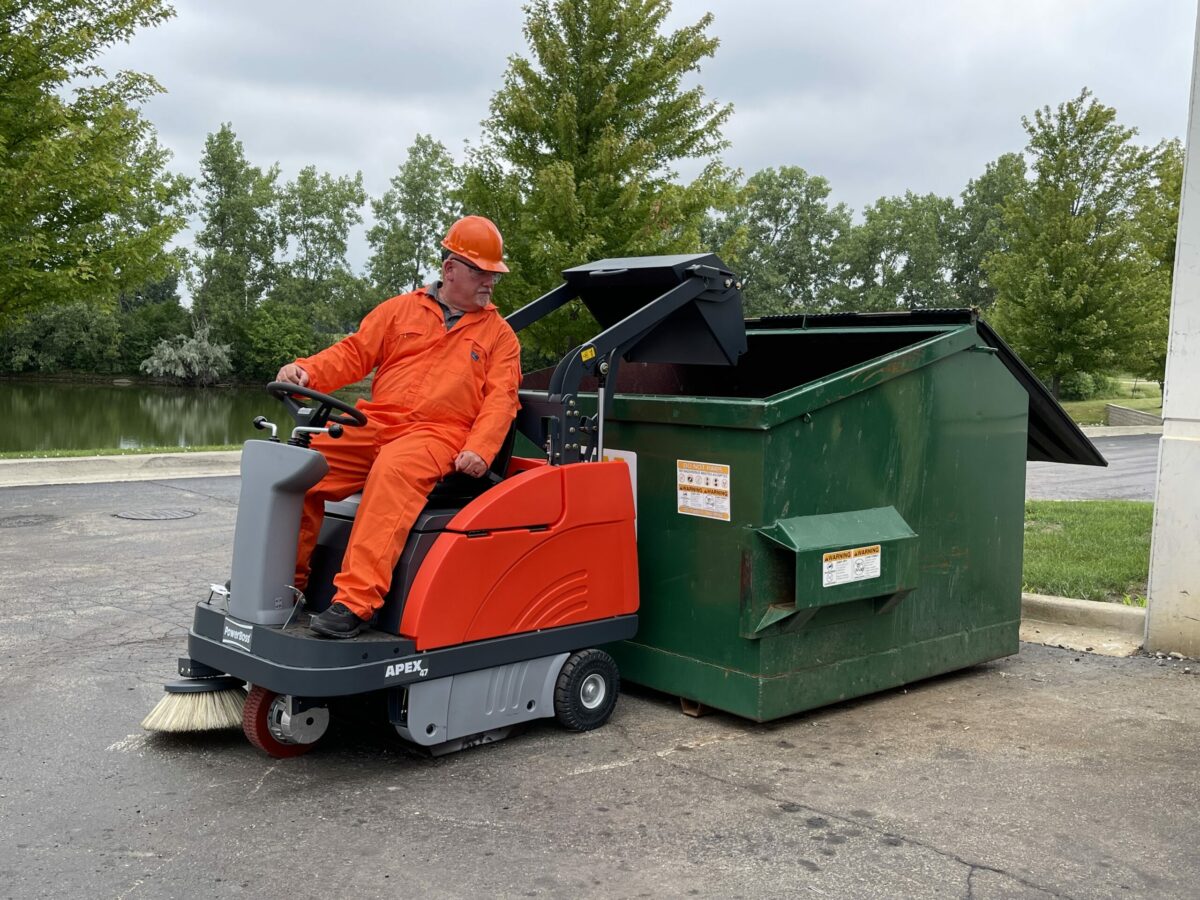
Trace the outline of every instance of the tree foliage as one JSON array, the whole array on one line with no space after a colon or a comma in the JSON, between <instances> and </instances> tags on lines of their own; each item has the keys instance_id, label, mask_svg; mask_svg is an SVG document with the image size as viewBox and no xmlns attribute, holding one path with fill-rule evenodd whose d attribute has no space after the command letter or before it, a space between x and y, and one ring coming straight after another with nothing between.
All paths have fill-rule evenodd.
<instances>
[{"instance_id":1,"label":"tree foliage","mask_svg":"<svg viewBox=\"0 0 1200 900\"><path fill-rule=\"evenodd\" d=\"M716 49L718 40L706 34L712 15L670 33L662 29L672 6L666 0L533 0L527 5L524 29L531 57L512 56L501 87L493 97L481 144L469 157L462 198L465 211L492 217L505 236L511 277L502 282L496 298L506 309L557 286L562 268L600 258L699 250L700 231L709 209L731 201L735 179L714 157L726 144L720 132L732 109L705 99L702 88L682 85ZM575 318L558 316L522 335L528 356L555 358L593 333L595 325L584 311L574 310ZM687 185L676 184L675 166L684 159L709 160L700 175Z\"/></svg>"},{"instance_id":2,"label":"tree foliage","mask_svg":"<svg viewBox=\"0 0 1200 900\"><path fill-rule=\"evenodd\" d=\"M1004 226L1003 213L1005 205L1019 196L1026 187L1026 168L1024 159L1020 153L1006 153L987 165L984 173L968 183L962 194L953 245L954 259L952 281L959 305L987 311L994 304L996 291L988 279L984 267L984 261L991 255L1005 251L1007 233Z\"/></svg>"},{"instance_id":3,"label":"tree foliage","mask_svg":"<svg viewBox=\"0 0 1200 900\"><path fill-rule=\"evenodd\" d=\"M842 281L832 289L832 308L841 309L887 311L906 309L954 307L960 304L952 285L954 266L953 249L957 215L952 199L931 194L919 195L909 191L902 197L883 197L865 210L863 222L849 231L840 243L838 256L842 267Z\"/></svg>"},{"instance_id":4,"label":"tree foliage","mask_svg":"<svg viewBox=\"0 0 1200 900\"><path fill-rule=\"evenodd\" d=\"M440 261L439 243L451 224L460 214L460 206L451 196L461 179L460 172L444 145L430 136L418 134L383 197L371 201L375 222L366 235L374 252L369 262L370 278L383 296L391 296L415 289L426 283L430 274L438 270Z\"/></svg>"},{"instance_id":5,"label":"tree foliage","mask_svg":"<svg viewBox=\"0 0 1200 900\"><path fill-rule=\"evenodd\" d=\"M120 371L119 328L114 312L81 300L65 303L45 304L31 311L0 334L0 372L50 374L69 371L90 374L111 374Z\"/></svg>"},{"instance_id":6,"label":"tree foliage","mask_svg":"<svg viewBox=\"0 0 1200 900\"><path fill-rule=\"evenodd\" d=\"M166 277L120 296L116 317L120 332L118 372L129 374L138 373L141 362L150 356L155 346L161 341L189 331L189 312L182 307L177 289L179 278L178 273L171 273Z\"/></svg>"},{"instance_id":7,"label":"tree foliage","mask_svg":"<svg viewBox=\"0 0 1200 900\"><path fill-rule=\"evenodd\" d=\"M309 311L302 306L269 298L256 308L245 328L246 342L240 366L259 379L270 379L282 365L297 358L309 355L316 350L316 339Z\"/></svg>"},{"instance_id":8,"label":"tree foliage","mask_svg":"<svg viewBox=\"0 0 1200 900\"><path fill-rule=\"evenodd\" d=\"M992 252L984 266L997 290L996 323L1005 338L1031 367L1048 382L1057 397L1062 378L1070 372L1109 372L1150 327L1144 308L1154 290L1152 262L1140 243L1135 218L1137 201L1153 165L1153 153L1133 143L1134 130L1117 124L1115 110L1097 102L1086 88L1076 97L1053 110L1046 106L1022 121L1029 138L1026 154L1032 161L1033 184L1005 204L1003 219L1010 243L1004 252Z\"/></svg>"},{"instance_id":9,"label":"tree foliage","mask_svg":"<svg viewBox=\"0 0 1200 900\"><path fill-rule=\"evenodd\" d=\"M110 76L94 62L107 47L128 40L139 28L156 26L174 14L164 0L60 0L51 4L34 0L6 0L0 4L0 198L0 322L24 311L68 298L104 303L113 301L120 291L161 275L170 265L165 245L185 224L180 204L188 182L164 170L170 154L159 146L139 106L162 89L151 77L126 71Z\"/></svg>"},{"instance_id":10,"label":"tree foliage","mask_svg":"<svg viewBox=\"0 0 1200 900\"><path fill-rule=\"evenodd\" d=\"M346 323L346 308L355 306L354 299L361 291L363 280L352 274L346 258L350 229L362 221L360 209L366 200L361 175L335 177L309 166L302 169L296 180L285 185L279 197L279 222L286 239L289 257L281 266L278 280L268 297L275 302L290 305L307 316L312 332L333 332L357 326L358 317ZM250 348L238 343L238 371L247 374L273 374L277 366L268 370L247 368Z\"/></svg>"},{"instance_id":11,"label":"tree foliage","mask_svg":"<svg viewBox=\"0 0 1200 900\"><path fill-rule=\"evenodd\" d=\"M317 287L325 283L337 272L350 272L346 257L350 229L363 221L360 210L366 200L361 171L352 176L335 177L327 173L318 173L314 166L307 166L301 170L296 180L288 183L280 193L278 203L279 225L288 249L288 259L283 268L287 276L311 287Z\"/></svg>"},{"instance_id":12,"label":"tree foliage","mask_svg":"<svg viewBox=\"0 0 1200 900\"><path fill-rule=\"evenodd\" d=\"M745 311L752 316L824 309L840 274L836 254L839 241L852 229L850 212L844 204L829 204L830 186L825 178L809 175L804 169L796 166L763 169L748 179L730 213L715 218L705 233L705 246L719 250L724 260L744 278Z\"/></svg>"},{"instance_id":13,"label":"tree foliage","mask_svg":"<svg viewBox=\"0 0 1200 900\"><path fill-rule=\"evenodd\" d=\"M1180 140L1163 141L1154 151L1151 174L1137 196L1134 223L1140 244L1148 258L1151 271L1141 307L1146 326L1137 331L1138 343L1131 348L1126 367L1132 374L1162 383L1165 376L1173 272L1175 263L1177 231L1183 183L1184 150Z\"/></svg>"},{"instance_id":14,"label":"tree foliage","mask_svg":"<svg viewBox=\"0 0 1200 900\"><path fill-rule=\"evenodd\" d=\"M208 135L201 160L200 207L201 229L195 234L196 251L192 278L193 312L199 320L209 323L217 340L236 341L242 324L277 280L277 254L283 244L276 210L278 166L264 171L246 161L243 145L227 122L214 133Z\"/></svg>"}]
</instances>

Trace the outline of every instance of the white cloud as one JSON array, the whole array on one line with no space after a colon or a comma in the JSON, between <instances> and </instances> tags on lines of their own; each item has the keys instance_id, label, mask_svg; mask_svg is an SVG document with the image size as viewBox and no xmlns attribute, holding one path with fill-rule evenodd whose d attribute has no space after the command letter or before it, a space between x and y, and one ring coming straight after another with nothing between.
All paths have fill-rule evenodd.
<instances>
[{"instance_id":1,"label":"white cloud","mask_svg":"<svg viewBox=\"0 0 1200 900\"><path fill-rule=\"evenodd\" d=\"M749 174L766 166L799 165L830 180L834 198L859 209L881 196L913 191L955 195L995 157L1025 145L1020 116L1066 101L1087 85L1148 143L1185 134L1196 7L1180 0L1010 0L972 4L958 0L845 0L837 4L775 0L676 1L669 25L690 24L711 9L721 46L697 78L710 98L736 106L725 133L732 143L725 160ZM146 108L181 171L195 175L206 134L231 121L252 162L265 167L278 160L289 179L306 164L339 176L361 170L369 194L381 194L417 132L430 133L459 156L466 140L475 141L510 54L526 53L519 5L478 0L331 4L324 0L177 0L178 18L109 53L104 64L150 72L169 90ZM368 252L360 237L351 260L361 268Z\"/></svg>"}]
</instances>

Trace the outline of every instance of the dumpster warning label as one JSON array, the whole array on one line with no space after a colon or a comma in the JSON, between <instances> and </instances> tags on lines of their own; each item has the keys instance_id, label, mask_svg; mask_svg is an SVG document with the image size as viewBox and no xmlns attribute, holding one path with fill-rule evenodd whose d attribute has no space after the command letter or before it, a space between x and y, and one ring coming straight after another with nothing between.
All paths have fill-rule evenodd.
<instances>
[{"instance_id":1,"label":"dumpster warning label","mask_svg":"<svg viewBox=\"0 0 1200 900\"><path fill-rule=\"evenodd\" d=\"M881 566L881 545L868 546L825 553L822 558L823 566L822 575L823 587L828 587L876 578L880 576Z\"/></svg>"},{"instance_id":2,"label":"dumpster warning label","mask_svg":"<svg viewBox=\"0 0 1200 900\"><path fill-rule=\"evenodd\" d=\"M730 466L677 459L677 511L682 514L730 521L730 489L731 471Z\"/></svg>"}]
</instances>

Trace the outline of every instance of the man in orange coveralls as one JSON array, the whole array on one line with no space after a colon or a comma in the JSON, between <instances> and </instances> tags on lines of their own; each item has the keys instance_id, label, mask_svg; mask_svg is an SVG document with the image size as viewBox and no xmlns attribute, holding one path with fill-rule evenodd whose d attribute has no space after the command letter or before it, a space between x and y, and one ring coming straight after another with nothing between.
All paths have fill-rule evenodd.
<instances>
[{"instance_id":1,"label":"man in orange coveralls","mask_svg":"<svg viewBox=\"0 0 1200 900\"><path fill-rule=\"evenodd\" d=\"M441 281L383 302L364 318L358 331L323 351L281 367L276 379L327 393L358 381L375 369L371 399L357 404L369 417L366 427L348 428L339 440L320 435L312 443L329 461L329 473L306 494L301 521L295 586L304 589L327 500L339 500L359 490L363 492L329 609L311 618L310 628L321 636L353 638L381 606L409 531L434 485L452 471L483 477L508 432L518 407L517 390L520 379L519 340L491 302L494 283L507 268L502 261L502 237L493 222L480 216L466 216L452 225L443 241Z\"/></svg>"}]
</instances>

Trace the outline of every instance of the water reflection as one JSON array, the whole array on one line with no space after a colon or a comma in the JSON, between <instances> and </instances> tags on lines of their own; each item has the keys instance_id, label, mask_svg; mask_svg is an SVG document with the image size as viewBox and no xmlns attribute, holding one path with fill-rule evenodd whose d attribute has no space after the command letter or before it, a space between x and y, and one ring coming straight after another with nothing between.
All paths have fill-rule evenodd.
<instances>
[{"instance_id":1,"label":"water reflection","mask_svg":"<svg viewBox=\"0 0 1200 900\"><path fill-rule=\"evenodd\" d=\"M260 413L276 423L284 435L292 422L279 402L269 397L263 388L192 389L138 384L78 384L0 379L0 416L8 427L0 429L0 451L20 451L125 448L235 444L264 434L253 429L251 421ZM351 400L357 395L339 391L339 395Z\"/></svg>"}]
</instances>

